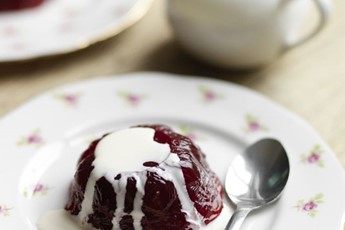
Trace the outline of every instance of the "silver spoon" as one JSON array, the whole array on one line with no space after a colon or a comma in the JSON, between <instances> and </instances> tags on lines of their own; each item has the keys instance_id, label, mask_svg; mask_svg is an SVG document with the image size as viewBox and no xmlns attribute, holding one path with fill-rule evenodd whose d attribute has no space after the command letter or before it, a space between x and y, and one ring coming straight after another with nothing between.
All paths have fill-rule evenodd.
<instances>
[{"instance_id":1,"label":"silver spoon","mask_svg":"<svg viewBox=\"0 0 345 230\"><path fill-rule=\"evenodd\" d=\"M225 185L225 189L227 194L233 203L237 206L235 211L224 230L239 230L244 220L250 211L260 208L277 200L282 192L287 182L289 175L289 161L285 150L279 141L272 139L262 139L252 145L242 154L236 156L227 173Z\"/></svg>"}]
</instances>

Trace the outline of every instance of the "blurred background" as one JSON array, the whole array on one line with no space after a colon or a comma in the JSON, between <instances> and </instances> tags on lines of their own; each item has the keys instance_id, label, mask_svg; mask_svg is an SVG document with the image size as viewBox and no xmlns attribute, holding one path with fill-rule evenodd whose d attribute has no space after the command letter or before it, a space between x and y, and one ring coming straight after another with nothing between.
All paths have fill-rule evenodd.
<instances>
[{"instance_id":1,"label":"blurred background","mask_svg":"<svg viewBox=\"0 0 345 230\"><path fill-rule=\"evenodd\" d=\"M0 116L5 114L34 96L55 87L82 79L94 78L101 75L110 75L140 71L159 71L190 75L199 75L233 82L253 89L263 94L301 116L313 126L333 149L340 160L345 165L345 105L345 70L344 66L345 54L345 2L341 0L335 0L332 14L329 22L319 34L306 43L286 53L271 63L260 68L245 70L228 70L209 66L194 58L181 48L176 39L171 25L168 21L165 1L158 0L153 2L152 6L144 17L132 26L116 36L86 48L69 54L46 57L25 61L0 63ZM311 17L310 23L314 23L315 18Z\"/></svg>"}]
</instances>

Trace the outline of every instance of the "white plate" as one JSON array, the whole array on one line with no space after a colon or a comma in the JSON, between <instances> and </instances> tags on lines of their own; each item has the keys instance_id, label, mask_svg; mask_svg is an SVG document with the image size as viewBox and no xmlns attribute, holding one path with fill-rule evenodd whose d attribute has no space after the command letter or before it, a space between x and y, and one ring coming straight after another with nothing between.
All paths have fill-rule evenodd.
<instances>
[{"instance_id":1,"label":"white plate","mask_svg":"<svg viewBox=\"0 0 345 230\"><path fill-rule=\"evenodd\" d=\"M40 6L35 8L7 13L0 12L0 62L30 59L44 56L60 54L69 52L84 48L91 44L108 38L120 32L131 25L144 15L151 5L152 0L67 0L46 0L46 2Z\"/></svg>"},{"instance_id":2,"label":"white plate","mask_svg":"<svg viewBox=\"0 0 345 230\"><path fill-rule=\"evenodd\" d=\"M91 140L106 132L142 123L162 123L170 125L177 131L190 136L199 144L206 154L211 166L223 181L226 169L235 155L241 152L249 144L262 137L273 137L279 139L288 151L291 167L291 174L286 190L278 203L261 211L253 213L245 223L244 230L264 229L275 230L305 229L310 230L341 230L345 205L345 183L344 172L330 149L313 129L303 121L283 108L260 95L254 92L236 85L209 79L184 77L159 73L138 73L123 76L98 78L94 80L85 81L55 89L41 95L17 109L0 120L0 181L1 185L0 196L0 229L36 229L35 223L40 214L48 210L63 208L67 198L68 185L73 177L76 162L81 152ZM218 230L224 230L221 225Z\"/></svg>"}]
</instances>

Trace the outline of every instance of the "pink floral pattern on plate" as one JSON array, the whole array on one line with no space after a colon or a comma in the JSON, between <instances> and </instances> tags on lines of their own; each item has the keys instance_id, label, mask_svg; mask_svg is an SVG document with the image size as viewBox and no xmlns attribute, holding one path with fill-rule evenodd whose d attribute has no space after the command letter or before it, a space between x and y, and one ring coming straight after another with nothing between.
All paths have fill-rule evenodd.
<instances>
[{"instance_id":1,"label":"pink floral pattern on plate","mask_svg":"<svg viewBox=\"0 0 345 230\"><path fill-rule=\"evenodd\" d=\"M181 134L186 136L192 140L193 141L204 141L205 139L205 137L201 136L202 135L196 133L194 128L191 127L187 125L182 124L178 126L178 128Z\"/></svg>"},{"instance_id":2,"label":"pink floral pattern on plate","mask_svg":"<svg viewBox=\"0 0 345 230\"><path fill-rule=\"evenodd\" d=\"M220 99L224 98L223 94L219 93L216 92L211 89L204 86L199 86L199 91L201 92L202 96L202 100L205 102L213 102L219 99Z\"/></svg>"},{"instance_id":3,"label":"pink floral pattern on plate","mask_svg":"<svg viewBox=\"0 0 345 230\"><path fill-rule=\"evenodd\" d=\"M268 131L268 128L261 123L258 118L252 115L248 114L245 117L245 127L244 125L243 130L247 133L255 133L259 131Z\"/></svg>"},{"instance_id":4,"label":"pink floral pattern on plate","mask_svg":"<svg viewBox=\"0 0 345 230\"><path fill-rule=\"evenodd\" d=\"M62 93L64 94L59 94L55 96L55 97L61 101L67 106L73 107L77 106L80 100L81 93Z\"/></svg>"},{"instance_id":5,"label":"pink floral pattern on plate","mask_svg":"<svg viewBox=\"0 0 345 230\"><path fill-rule=\"evenodd\" d=\"M308 153L307 154L303 154L301 155L301 159L302 163L312 165L316 165L320 167L324 167L325 165L323 160L322 157L323 152L320 146L321 145L315 145L312 150Z\"/></svg>"},{"instance_id":6,"label":"pink floral pattern on plate","mask_svg":"<svg viewBox=\"0 0 345 230\"><path fill-rule=\"evenodd\" d=\"M298 201L296 206L295 207L298 211L303 212L310 216L311 217L315 217L318 211L319 205L324 202L323 201L324 196L322 192L318 194L307 201L303 200L303 199Z\"/></svg>"},{"instance_id":7,"label":"pink floral pattern on plate","mask_svg":"<svg viewBox=\"0 0 345 230\"><path fill-rule=\"evenodd\" d=\"M4 36L9 37L13 37L17 35L18 33L18 29L13 26L5 26L7 27L3 27L1 30L1 34Z\"/></svg>"},{"instance_id":8,"label":"pink floral pattern on plate","mask_svg":"<svg viewBox=\"0 0 345 230\"><path fill-rule=\"evenodd\" d=\"M10 214L10 212L11 208L9 208L5 205L0 205L0 216L9 216Z\"/></svg>"},{"instance_id":9,"label":"pink floral pattern on plate","mask_svg":"<svg viewBox=\"0 0 345 230\"><path fill-rule=\"evenodd\" d=\"M12 51L16 51L19 52L27 49L28 48L28 44L27 44L23 42L14 42L10 47Z\"/></svg>"},{"instance_id":10,"label":"pink floral pattern on plate","mask_svg":"<svg viewBox=\"0 0 345 230\"><path fill-rule=\"evenodd\" d=\"M39 183L36 184L31 186L30 186L25 189L24 188L23 196L27 198L30 197L34 196L39 194L43 196L46 195L51 188L46 185Z\"/></svg>"},{"instance_id":11,"label":"pink floral pattern on plate","mask_svg":"<svg viewBox=\"0 0 345 230\"><path fill-rule=\"evenodd\" d=\"M66 33L70 33L75 30L75 25L74 21L77 16L80 15L81 11L82 10L74 7L67 7L62 11L63 19L63 20L57 28L57 32L62 34Z\"/></svg>"},{"instance_id":12,"label":"pink floral pattern on plate","mask_svg":"<svg viewBox=\"0 0 345 230\"><path fill-rule=\"evenodd\" d=\"M44 141L40 133L40 131L41 130L37 129L32 132L32 133L27 136L24 137L20 139L17 143L18 146L34 146L39 147L43 145L44 143Z\"/></svg>"},{"instance_id":13,"label":"pink floral pattern on plate","mask_svg":"<svg viewBox=\"0 0 345 230\"><path fill-rule=\"evenodd\" d=\"M118 96L124 100L127 105L135 107L141 104L142 102L146 97L147 96L143 94L139 94L126 91L118 91Z\"/></svg>"}]
</instances>

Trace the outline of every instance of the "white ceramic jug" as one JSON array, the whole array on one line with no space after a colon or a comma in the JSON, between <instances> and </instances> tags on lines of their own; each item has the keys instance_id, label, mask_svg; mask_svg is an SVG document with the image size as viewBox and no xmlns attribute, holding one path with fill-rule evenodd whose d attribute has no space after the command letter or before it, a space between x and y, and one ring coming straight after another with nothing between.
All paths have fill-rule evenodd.
<instances>
[{"instance_id":1,"label":"white ceramic jug","mask_svg":"<svg viewBox=\"0 0 345 230\"><path fill-rule=\"evenodd\" d=\"M262 66L271 62L285 51L302 43L313 37L322 29L329 17L330 8L330 4L329 0L168 0L168 9L169 17L177 38L183 47L193 55L211 64L228 68L250 68ZM308 35L291 41L292 38L296 38L301 25L308 19L309 12L313 7L317 9L319 17L318 24Z\"/></svg>"}]
</instances>

